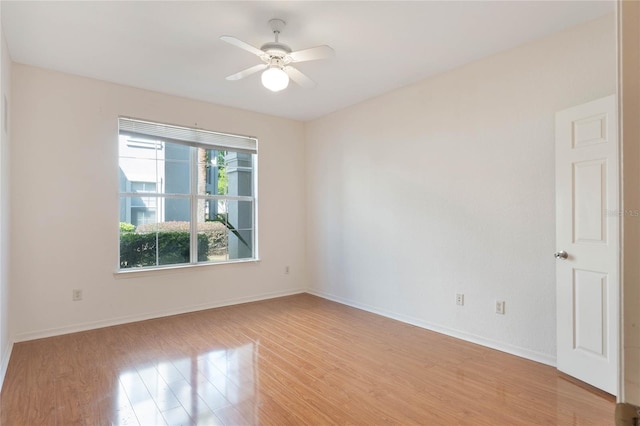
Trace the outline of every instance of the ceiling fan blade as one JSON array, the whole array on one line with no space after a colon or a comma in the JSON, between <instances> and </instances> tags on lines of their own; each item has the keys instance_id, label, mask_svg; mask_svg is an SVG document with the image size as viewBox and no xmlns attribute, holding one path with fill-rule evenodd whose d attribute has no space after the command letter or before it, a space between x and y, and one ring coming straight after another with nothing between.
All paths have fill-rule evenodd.
<instances>
[{"instance_id":1,"label":"ceiling fan blade","mask_svg":"<svg viewBox=\"0 0 640 426\"><path fill-rule=\"evenodd\" d=\"M309 61L328 58L335 55L335 51L330 46L326 45L323 45L314 47L293 52L288 55L292 58L293 62L298 62Z\"/></svg>"},{"instance_id":2,"label":"ceiling fan blade","mask_svg":"<svg viewBox=\"0 0 640 426\"><path fill-rule=\"evenodd\" d=\"M227 77L226 76L226 80L230 80L232 81L239 80L257 72L258 72L268 67L268 65L266 64L259 64L246 69L234 74Z\"/></svg>"},{"instance_id":3,"label":"ceiling fan blade","mask_svg":"<svg viewBox=\"0 0 640 426\"><path fill-rule=\"evenodd\" d=\"M261 57L265 54L263 51L253 46L234 37L225 35L220 37L220 39L228 43L245 50L254 54Z\"/></svg>"},{"instance_id":4,"label":"ceiling fan blade","mask_svg":"<svg viewBox=\"0 0 640 426\"><path fill-rule=\"evenodd\" d=\"M291 66L287 66L283 68L283 69L292 80L299 85L305 88L312 88L316 86L316 83L304 74L297 69Z\"/></svg>"}]
</instances>

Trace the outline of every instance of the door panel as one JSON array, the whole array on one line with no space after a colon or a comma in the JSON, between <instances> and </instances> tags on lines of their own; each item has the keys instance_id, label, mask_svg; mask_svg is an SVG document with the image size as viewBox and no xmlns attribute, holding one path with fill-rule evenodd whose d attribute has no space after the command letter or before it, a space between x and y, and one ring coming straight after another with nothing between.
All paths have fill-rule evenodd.
<instances>
[{"instance_id":1,"label":"door panel","mask_svg":"<svg viewBox=\"0 0 640 426\"><path fill-rule=\"evenodd\" d=\"M607 277L606 273L580 270L574 270L574 278L573 287L575 304L574 309L574 348L598 356L606 358L607 343L606 338L607 321L606 312Z\"/></svg>"},{"instance_id":2,"label":"door panel","mask_svg":"<svg viewBox=\"0 0 640 426\"><path fill-rule=\"evenodd\" d=\"M573 121L573 131L572 144L574 148L578 148L607 142L607 125L608 124L607 114L599 114L582 119Z\"/></svg>"},{"instance_id":3,"label":"door panel","mask_svg":"<svg viewBox=\"0 0 640 426\"><path fill-rule=\"evenodd\" d=\"M616 106L615 95L556 113L556 239L558 251L566 251L567 255L559 256L556 264L557 312L557 369L612 394L617 394L618 367L619 234L618 153Z\"/></svg>"},{"instance_id":4,"label":"door panel","mask_svg":"<svg viewBox=\"0 0 640 426\"><path fill-rule=\"evenodd\" d=\"M601 159L593 161L573 163L573 180L574 184L573 193L575 198L573 215L574 235L573 241L581 243L606 243L606 225L604 221L604 216L606 208L606 160Z\"/></svg>"}]
</instances>

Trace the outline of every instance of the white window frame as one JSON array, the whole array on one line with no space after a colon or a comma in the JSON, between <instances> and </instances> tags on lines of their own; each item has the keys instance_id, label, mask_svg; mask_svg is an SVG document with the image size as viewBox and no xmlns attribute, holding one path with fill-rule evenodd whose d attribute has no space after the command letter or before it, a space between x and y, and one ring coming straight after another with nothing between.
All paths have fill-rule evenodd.
<instances>
[{"instance_id":1,"label":"white window frame","mask_svg":"<svg viewBox=\"0 0 640 426\"><path fill-rule=\"evenodd\" d=\"M198 194L198 149L190 149L190 194L156 193L144 193L156 195L159 201L167 198L190 199L190 259L189 263L147 266L127 268L120 268L120 232L118 227L118 250L116 274L125 274L173 269L259 261L258 235L258 141L256 137L237 135L143 120L121 115L118 119L118 137L124 132L134 135L134 141L128 146L136 145L135 136L146 138L156 138L164 142L175 143L195 148L199 148L230 151L251 154L252 164L252 196ZM203 200L251 201L252 235L251 243L253 256L249 258L229 259L222 261L198 261L198 237L197 227L198 203ZM129 183L125 192L118 191L118 204L122 197L131 197L140 196L140 192L132 192ZM138 146L142 148L158 149L160 142L154 146ZM162 135L165 130L167 136Z\"/></svg>"}]
</instances>

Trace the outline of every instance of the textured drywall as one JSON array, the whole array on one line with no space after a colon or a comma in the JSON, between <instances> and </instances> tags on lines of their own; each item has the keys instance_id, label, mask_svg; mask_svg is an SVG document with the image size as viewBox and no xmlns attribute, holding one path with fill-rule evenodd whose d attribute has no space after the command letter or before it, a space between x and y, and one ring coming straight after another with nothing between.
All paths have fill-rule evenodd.
<instances>
[{"instance_id":1,"label":"textured drywall","mask_svg":"<svg viewBox=\"0 0 640 426\"><path fill-rule=\"evenodd\" d=\"M21 307L12 314L17 341L139 319L302 291L306 286L304 229L305 217L303 124L295 121L258 114L22 65L14 64L12 69L13 119L11 170L11 262L12 304ZM260 262L240 263L129 275L125 279L114 275L118 262L118 162L117 115L258 137L259 142L258 209ZM72 302L72 289L83 289L84 301ZM284 274L286 264L290 266L290 274Z\"/></svg>"},{"instance_id":2,"label":"textured drywall","mask_svg":"<svg viewBox=\"0 0 640 426\"><path fill-rule=\"evenodd\" d=\"M430 328L552 364L555 360L555 307L554 112L616 92L615 17L609 16L457 69L306 124L308 247L310 286L312 292ZM495 300L506 300L506 315L495 314ZM465 306L455 306L455 293L465 294Z\"/></svg>"}]
</instances>

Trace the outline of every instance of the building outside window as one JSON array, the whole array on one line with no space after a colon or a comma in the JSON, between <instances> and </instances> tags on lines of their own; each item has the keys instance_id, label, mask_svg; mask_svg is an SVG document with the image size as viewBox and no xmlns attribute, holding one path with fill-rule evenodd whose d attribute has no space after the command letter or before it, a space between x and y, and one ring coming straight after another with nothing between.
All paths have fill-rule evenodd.
<instances>
[{"instance_id":1,"label":"building outside window","mask_svg":"<svg viewBox=\"0 0 640 426\"><path fill-rule=\"evenodd\" d=\"M141 196L139 197L134 197L127 199L130 203L127 212L131 212L126 218L130 218L129 222L136 226L146 224L155 223L156 219L157 207L156 203L157 199L151 196ZM155 193L157 190L157 182L131 182L130 188L132 193Z\"/></svg>"},{"instance_id":2,"label":"building outside window","mask_svg":"<svg viewBox=\"0 0 640 426\"><path fill-rule=\"evenodd\" d=\"M256 234L256 182L257 139L120 117L119 123L120 269L125 270L155 267L257 259Z\"/></svg>"}]
</instances>

